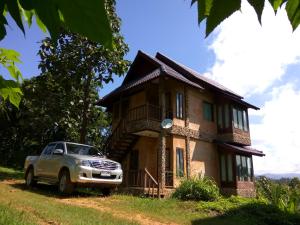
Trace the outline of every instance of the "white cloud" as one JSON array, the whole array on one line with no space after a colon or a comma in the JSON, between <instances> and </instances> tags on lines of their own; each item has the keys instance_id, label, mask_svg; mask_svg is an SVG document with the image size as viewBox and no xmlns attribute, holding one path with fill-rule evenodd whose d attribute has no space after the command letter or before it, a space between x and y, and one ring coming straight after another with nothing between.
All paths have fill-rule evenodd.
<instances>
[{"instance_id":1,"label":"white cloud","mask_svg":"<svg viewBox=\"0 0 300 225\"><path fill-rule=\"evenodd\" d=\"M271 100L267 101L261 109L262 117L261 123L250 125L251 133L254 146L258 149L264 150L266 157L260 158L256 157L254 161L255 165L255 169L257 173L272 172L280 173L291 172L296 172L300 173L300 128L299 130L300 122L300 90L296 90L294 86L290 83L273 89L271 94L272 96Z\"/></svg>"},{"instance_id":2,"label":"white cloud","mask_svg":"<svg viewBox=\"0 0 300 225\"><path fill-rule=\"evenodd\" d=\"M215 63L205 75L214 79L238 93L247 97L252 97L252 101L255 105L255 97L259 97L259 101L265 101L260 111L250 111L249 114L255 117L255 124L250 125L251 131L252 143L256 148L265 152L266 157L255 157L254 161L256 173L260 174L268 172L275 173L300 172L300 90L295 87L295 83L286 73L288 66L300 62L300 27L293 33L285 11L284 7L275 15L272 8L267 1L262 18L262 26L259 25L256 14L252 7L244 0L242 3L242 12L237 12L221 24L218 28L215 38L209 48L215 53L216 59Z\"/></svg>"},{"instance_id":3,"label":"white cloud","mask_svg":"<svg viewBox=\"0 0 300 225\"><path fill-rule=\"evenodd\" d=\"M240 94L248 96L259 93L262 93L276 81L281 79L285 73L287 65L299 62L300 52L300 44L299 46L300 33L299 29L293 33L284 9L279 10L276 16L271 6L267 3L264 10L262 18L262 26L259 25L255 11L246 1L242 1L242 12L237 12L226 20L219 26L217 35L210 47L214 52L216 56L216 61L212 68L205 75L211 77Z\"/></svg>"}]
</instances>

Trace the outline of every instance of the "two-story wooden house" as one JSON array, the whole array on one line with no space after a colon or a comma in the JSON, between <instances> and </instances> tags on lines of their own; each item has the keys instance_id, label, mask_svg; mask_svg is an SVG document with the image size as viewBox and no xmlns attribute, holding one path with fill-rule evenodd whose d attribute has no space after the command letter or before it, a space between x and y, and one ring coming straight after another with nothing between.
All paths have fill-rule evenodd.
<instances>
[{"instance_id":1,"label":"two-story wooden house","mask_svg":"<svg viewBox=\"0 0 300 225\"><path fill-rule=\"evenodd\" d=\"M182 177L203 176L213 177L223 193L250 196L255 194L253 175L253 165L252 156L265 156L262 152L249 147L251 144L247 108L258 109L257 107L244 101L242 97L223 86L174 61L159 53L154 58L140 51L139 51L128 72L121 86L100 100L99 104L112 113L112 133L107 142L106 148L109 157L122 163L124 174L124 188L163 195L178 185ZM172 119L174 125L168 129L163 129L160 123L166 118Z\"/></svg>"}]
</instances>

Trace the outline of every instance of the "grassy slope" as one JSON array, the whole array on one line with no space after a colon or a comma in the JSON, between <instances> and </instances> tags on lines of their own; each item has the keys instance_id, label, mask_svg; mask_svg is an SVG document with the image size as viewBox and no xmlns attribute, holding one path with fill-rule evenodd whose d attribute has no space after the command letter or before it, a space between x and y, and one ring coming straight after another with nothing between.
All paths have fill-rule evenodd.
<instances>
[{"instance_id":1,"label":"grassy slope","mask_svg":"<svg viewBox=\"0 0 300 225\"><path fill-rule=\"evenodd\" d=\"M45 222L55 224L137 224L130 220L131 215L138 214L156 221L170 223L200 225L296 225L300 224L300 217L288 215L268 205L253 199L247 199L234 197L227 199L221 199L215 202L184 202L173 199L166 199L162 200L136 197L125 195L116 195L106 198L99 197L94 194L82 194L66 199L72 201L85 201L86 205L79 206L63 204L56 192L56 188L44 185L39 186L39 188L31 191L25 190L23 183L15 184L9 184L9 182L1 182L6 176L11 179L17 179L23 176L22 172L18 172L0 167L0 218L6 218L6 220L0 220L0 224L8 224L2 221L7 221L7 218L13 218L9 224L28 224L23 221L31 221L31 224ZM106 213L86 207L92 205L108 208L112 212L120 212L127 220L116 218L115 214ZM16 218L21 221L13 222ZM21 216L16 217L14 213ZM3 175L4 170L6 175Z\"/></svg>"}]
</instances>

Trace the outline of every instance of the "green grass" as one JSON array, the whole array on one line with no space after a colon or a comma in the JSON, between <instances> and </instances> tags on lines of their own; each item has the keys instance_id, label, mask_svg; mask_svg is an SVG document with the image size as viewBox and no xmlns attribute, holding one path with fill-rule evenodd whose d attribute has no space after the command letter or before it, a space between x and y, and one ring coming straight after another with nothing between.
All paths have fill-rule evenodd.
<instances>
[{"instance_id":1,"label":"green grass","mask_svg":"<svg viewBox=\"0 0 300 225\"><path fill-rule=\"evenodd\" d=\"M21 225L46 223L50 224L85 225L94 225L99 224L112 225L116 224L120 225L135 224L139 224L133 215L139 215L143 218L165 223L170 223L194 225L300 225L300 214L290 214L282 211L277 208L259 200L238 197L220 198L216 201L211 202L193 201L182 201L175 199L155 199L138 197L127 195L116 194L106 198L97 196L97 192L78 192L64 200L57 193L57 187L40 184L38 187L31 190L26 189L23 181L16 182L0 182L0 225L9 224L16 224ZM2 180L23 178L23 172L0 167L0 172ZM76 201L85 203L81 206L72 204ZM72 205L66 204L66 200L71 201ZM99 210L101 207L106 209L103 211ZM90 206L94 206L99 208L90 208Z\"/></svg>"},{"instance_id":2,"label":"green grass","mask_svg":"<svg viewBox=\"0 0 300 225\"><path fill-rule=\"evenodd\" d=\"M190 224L190 220L191 221L198 218L204 218L208 216L207 212L197 210L197 202L189 201L181 201L174 199L156 199L138 197L134 196L124 195L115 195L111 197L111 201L108 203L111 207L114 207L127 213L142 214L155 219L162 222L173 222L181 224Z\"/></svg>"},{"instance_id":3,"label":"green grass","mask_svg":"<svg viewBox=\"0 0 300 225\"><path fill-rule=\"evenodd\" d=\"M33 225L37 224L26 214L23 212L17 211L11 206L0 203L0 225Z\"/></svg>"},{"instance_id":4,"label":"green grass","mask_svg":"<svg viewBox=\"0 0 300 225\"><path fill-rule=\"evenodd\" d=\"M11 168L1 167L0 165L0 181L7 179L23 179L24 177L24 172L22 171L16 170Z\"/></svg>"}]
</instances>

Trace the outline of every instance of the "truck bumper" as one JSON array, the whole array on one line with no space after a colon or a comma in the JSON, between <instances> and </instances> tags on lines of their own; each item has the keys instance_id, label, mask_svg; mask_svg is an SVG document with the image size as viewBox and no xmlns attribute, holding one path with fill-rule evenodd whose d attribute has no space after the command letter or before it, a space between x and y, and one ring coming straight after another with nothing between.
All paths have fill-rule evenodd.
<instances>
[{"instance_id":1,"label":"truck bumper","mask_svg":"<svg viewBox=\"0 0 300 225\"><path fill-rule=\"evenodd\" d=\"M71 175L71 181L75 183L79 186L94 186L109 187L109 186L113 187L118 185L122 183L123 175L123 173L121 169L113 170L102 170L90 167L82 166L77 166L73 175Z\"/></svg>"}]
</instances>

